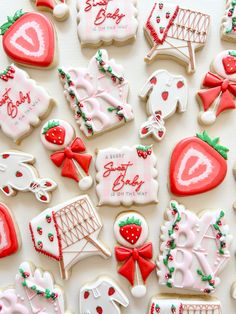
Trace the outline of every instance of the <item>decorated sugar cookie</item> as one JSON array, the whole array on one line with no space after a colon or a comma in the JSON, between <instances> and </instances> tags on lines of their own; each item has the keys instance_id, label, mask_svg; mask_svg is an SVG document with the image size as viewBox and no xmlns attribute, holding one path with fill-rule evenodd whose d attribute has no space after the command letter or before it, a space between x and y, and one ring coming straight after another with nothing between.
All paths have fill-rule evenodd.
<instances>
[{"instance_id":1,"label":"decorated sugar cookie","mask_svg":"<svg viewBox=\"0 0 236 314\"><path fill-rule=\"evenodd\" d=\"M0 190L7 196L14 196L18 192L29 192L33 193L38 201L45 203L49 203L51 198L51 191L55 189L57 185L54 181L48 178L40 178L38 177L36 169L32 166L34 162L34 157L29 154L17 151L7 151L0 154Z\"/></svg>"},{"instance_id":2,"label":"decorated sugar cookie","mask_svg":"<svg viewBox=\"0 0 236 314\"><path fill-rule=\"evenodd\" d=\"M164 1L162 2L155 2L147 19L144 29L145 34L152 48L145 58L145 61L150 62L160 57L171 57L182 63L186 64L188 73L194 73L196 68L195 61L195 51L203 47L207 39L210 20L210 16L203 13L180 7L176 4Z\"/></svg>"},{"instance_id":3,"label":"decorated sugar cookie","mask_svg":"<svg viewBox=\"0 0 236 314\"><path fill-rule=\"evenodd\" d=\"M128 83L124 77L124 70L122 66L116 64L113 59L109 60L106 50L99 50L95 56L90 61L88 68L81 68L59 69L59 75L64 87L66 97L75 114L76 121L80 126L80 130L88 137L93 136L123 125L134 118L132 107L127 102L129 88Z\"/></svg>"},{"instance_id":4,"label":"decorated sugar cookie","mask_svg":"<svg viewBox=\"0 0 236 314\"><path fill-rule=\"evenodd\" d=\"M152 146L137 145L132 147L125 146L121 149L109 148L97 151L96 166L97 173L96 177L97 183L96 190L99 200L99 205L103 205L120 206L118 205L130 206L135 203L140 205L157 202L158 186L157 177L158 173L156 167L157 161L153 151Z\"/></svg>"},{"instance_id":5,"label":"decorated sugar cookie","mask_svg":"<svg viewBox=\"0 0 236 314\"><path fill-rule=\"evenodd\" d=\"M206 211L199 217L193 212L186 209L175 201L171 201L169 208L166 213L166 219L161 228L161 236L160 255L158 259L158 271L159 283L170 288L174 287L183 289L192 290L205 293L212 293L220 283L219 274L229 261L230 257L229 249L231 244L232 238L229 232L229 228L225 223L225 214L223 210L210 211Z\"/></svg>"},{"instance_id":6,"label":"decorated sugar cookie","mask_svg":"<svg viewBox=\"0 0 236 314\"><path fill-rule=\"evenodd\" d=\"M32 131L32 127L38 126L43 118L45 118L50 112L55 102L42 87L36 84L36 82L29 78L28 74L24 71L12 64L2 71L0 71L0 125L1 129L6 135L14 140L17 144Z\"/></svg>"},{"instance_id":7,"label":"decorated sugar cookie","mask_svg":"<svg viewBox=\"0 0 236 314\"><path fill-rule=\"evenodd\" d=\"M60 287L55 285L52 275L48 272L34 267L34 265L28 262L23 262L20 266L15 279L15 287L7 289L0 292L0 304L1 314L17 314L15 313L24 314L42 313L49 314L70 314L71 312L66 311L64 296L63 292Z\"/></svg>"},{"instance_id":8,"label":"decorated sugar cookie","mask_svg":"<svg viewBox=\"0 0 236 314\"><path fill-rule=\"evenodd\" d=\"M210 125L214 123L216 119L222 112L226 110L235 109L236 101L235 103L236 91L236 50L226 50L217 55L212 65L212 72L208 72L205 77L203 81L202 85L204 89L200 90L197 95L197 98L203 109L199 115L199 122L205 125Z\"/></svg>"},{"instance_id":9,"label":"decorated sugar cookie","mask_svg":"<svg viewBox=\"0 0 236 314\"><path fill-rule=\"evenodd\" d=\"M34 2L36 7L41 10L49 11L53 13L54 18L58 20L59 21L63 21L68 18L69 14L69 8L67 4L67 0L30 0Z\"/></svg>"},{"instance_id":10,"label":"decorated sugar cookie","mask_svg":"<svg viewBox=\"0 0 236 314\"><path fill-rule=\"evenodd\" d=\"M165 124L165 120L171 116L177 111L182 113L182 112L186 111L187 106L188 92L188 88L186 80L183 76L176 76L171 74L165 70L158 70L152 74L152 75L145 84L142 89L140 96L142 100L147 101L147 114L149 115L148 119L141 127L139 133L141 138L144 138L150 135L152 135L155 139L159 141L163 139L165 135L166 131Z\"/></svg>"},{"instance_id":11,"label":"decorated sugar cookie","mask_svg":"<svg viewBox=\"0 0 236 314\"><path fill-rule=\"evenodd\" d=\"M111 255L110 251L104 247L102 243L98 240L98 236L102 228L102 224L98 215L92 203L87 195L82 195L53 207L47 209L33 219L30 223L30 230L35 249L38 252L46 255L57 261L60 265L61 275L63 279L68 279L70 274L71 267L79 261L87 257L95 255L100 255L105 258L109 258Z\"/></svg>"},{"instance_id":12,"label":"decorated sugar cookie","mask_svg":"<svg viewBox=\"0 0 236 314\"><path fill-rule=\"evenodd\" d=\"M229 150L225 147L219 144L219 138L211 139L205 130L202 134L198 134L194 137L191 137L184 139L178 143L174 149L171 157L169 174L170 178L170 189L173 194L181 196L188 196L203 193L215 188L224 180L227 172L227 153Z\"/></svg>"},{"instance_id":13,"label":"decorated sugar cookie","mask_svg":"<svg viewBox=\"0 0 236 314\"><path fill-rule=\"evenodd\" d=\"M95 281L85 285L81 288L80 293L80 314L100 314L98 313L107 314L121 314L121 307L128 307L129 303L129 300L121 289L113 280L108 277L100 277Z\"/></svg>"},{"instance_id":14,"label":"decorated sugar cookie","mask_svg":"<svg viewBox=\"0 0 236 314\"><path fill-rule=\"evenodd\" d=\"M17 252L20 246L20 237L18 234L17 226L11 213L9 209L4 204L0 203L0 258L2 258L8 256Z\"/></svg>"},{"instance_id":15,"label":"decorated sugar cookie","mask_svg":"<svg viewBox=\"0 0 236 314\"><path fill-rule=\"evenodd\" d=\"M179 296L181 295L159 294L161 295L154 296L151 300L148 314L158 314L156 313L165 314L182 314L193 313L195 312L201 314L206 314L210 313L214 314L218 314L222 313L222 309L221 304L219 300L215 298L204 298L200 296L187 296L189 295Z\"/></svg>"},{"instance_id":16,"label":"decorated sugar cookie","mask_svg":"<svg viewBox=\"0 0 236 314\"><path fill-rule=\"evenodd\" d=\"M236 1L234 0L226 0L226 7L224 15L222 20L221 29L221 35L222 39L227 41L234 42L236 41Z\"/></svg>"},{"instance_id":17,"label":"decorated sugar cookie","mask_svg":"<svg viewBox=\"0 0 236 314\"><path fill-rule=\"evenodd\" d=\"M55 60L56 42L55 33L53 25L44 15L35 12L25 13L20 10L18 10L13 17L8 17L8 21L1 26L0 27L0 33L3 37L2 44L3 42L3 47L6 53L13 61L23 65L34 67L47 68L52 66Z\"/></svg>"},{"instance_id":18,"label":"decorated sugar cookie","mask_svg":"<svg viewBox=\"0 0 236 314\"><path fill-rule=\"evenodd\" d=\"M114 232L116 240L122 246L115 246L115 256L120 265L118 269L118 273L127 279L130 283L132 287L131 292L134 297L141 298L146 294L146 288L145 284L148 277L157 266L151 261L153 254L152 242L146 242L148 237L148 226L143 216L142 216L136 212L131 211L120 214L117 218L114 224Z\"/></svg>"},{"instance_id":19,"label":"decorated sugar cookie","mask_svg":"<svg viewBox=\"0 0 236 314\"><path fill-rule=\"evenodd\" d=\"M99 46L103 44L111 44L114 42L119 45L127 43L135 39L138 26L137 13L137 0L104 0L100 1L88 0L77 0L78 18L78 35L82 46Z\"/></svg>"}]
</instances>

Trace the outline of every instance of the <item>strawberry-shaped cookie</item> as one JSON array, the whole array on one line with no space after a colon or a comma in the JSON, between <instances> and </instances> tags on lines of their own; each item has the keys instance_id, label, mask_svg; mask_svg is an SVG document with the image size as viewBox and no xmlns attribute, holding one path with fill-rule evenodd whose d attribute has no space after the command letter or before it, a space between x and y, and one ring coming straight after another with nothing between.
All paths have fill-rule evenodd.
<instances>
[{"instance_id":1,"label":"strawberry-shaped cookie","mask_svg":"<svg viewBox=\"0 0 236 314\"><path fill-rule=\"evenodd\" d=\"M63 148L70 144L74 137L74 130L72 126L67 122L63 120L57 119L53 119L45 123L42 129L41 134L41 140L44 146L49 150L55 151Z\"/></svg>"},{"instance_id":2,"label":"strawberry-shaped cookie","mask_svg":"<svg viewBox=\"0 0 236 314\"><path fill-rule=\"evenodd\" d=\"M217 55L212 65L212 72L208 72L205 76L202 85L204 89L200 90L197 95L197 98L203 110L199 113L199 122L205 125L209 125L213 124L218 116L223 112L230 109L235 109L236 85L236 50L226 50Z\"/></svg>"},{"instance_id":3,"label":"strawberry-shaped cookie","mask_svg":"<svg viewBox=\"0 0 236 314\"><path fill-rule=\"evenodd\" d=\"M131 292L133 296L138 298L142 297L146 294L146 290L145 283L147 279L156 266L150 260L153 254L152 251L152 242L145 243L147 239L148 235L148 226L143 216L142 216L136 212L129 212L123 213L118 216L114 224L114 233L116 240L123 246L115 246L115 253L117 261L122 264L118 271L119 274L123 276L129 281L132 286Z\"/></svg>"},{"instance_id":4,"label":"strawberry-shaped cookie","mask_svg":"<svg viewBox=\"0 0 236 314\"><path fill-rule=\"evenodd\" d=\"M204 130L203 134L198 134L194 137L187 138L179 142L173 151L170 164L170 189L172 193L181 196L186 196L198 194L206 192L218 186L225 178L227 171L227 155L228 149L225 147L219 144L219 138L211 139Z\"/></svg>"},{"instance_id":5,"label":"strawberry-shaped cookie","mask_svg":"<svg viewBox=\"0 0 236 314\"><path fill-rule=\"evenodd\" d=\"M44 15L34 12L24 13L19 9L12 18L8 16L7 21L0 28L0 33L3 37L3 47L7 55L16 62L26 66L47 68L52 66L55 58L56 44L55 32L52 24Z\"/></svg>"}]
</instances>

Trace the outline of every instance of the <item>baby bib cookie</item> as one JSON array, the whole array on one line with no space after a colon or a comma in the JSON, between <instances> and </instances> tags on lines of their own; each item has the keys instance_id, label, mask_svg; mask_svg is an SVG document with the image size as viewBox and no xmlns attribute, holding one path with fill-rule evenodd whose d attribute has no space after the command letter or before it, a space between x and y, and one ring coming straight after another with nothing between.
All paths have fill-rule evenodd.
<instances>
[{"instance_id":1,"label":"baby bib cookie","mask_svg":"<svg viewBox=\"0 0 236 314\"><path fill-rule=\"evenodd\" d=\"M56 42L55 30L52 23L44 15L35 12L25 13L20 10L15 13L14 17L8 17L8 21L0 27L0 33L3 37L2 40L3 48L8 56L10 58L15 62L26 66L44 68L52 67L55 62Z\"/></svg>"},{"instance_id":2,"label":"baby bib cookie","mask_svg":"<svg viewBox=\"0 0 236 314\"><path fill-rule=\"evenodd\" d=\"M155 2L152 8L144 28L144 32L152 48L145 58L145 61L149 63L160 57L173 58L187 66L187 72L192 73L196 71L195 56L195 51L203 47L207 39L210 20L210 16L203 13L180 7L177 4L165 2Z\"/></svg>"},{"instance_id":3,"label":"baby bib cookie","mask_svg":"<svg viewBox=\"0 0 236 314\"><path fill-rule=\"evenodd\" d=\"M35 161L33 156L29 154L17 151L7 151L0 154L0 191L6 196L13 196L19 192L29 192L33 193L38 201L45 203L49 203L51 198L51 192L58 186L52 179L46 178L39 178L36 169L32 166Z\"/></svg>"},{"instance_id":4,"label":"baby bib cookie","mask_svg":"<svg viewBox=\"0 0 236 314\"><path fill-rule=\"evenodd\" d=\"M224 219L225 214L223 210L209 211L203 212L201 216L196 216L196 214L186 209L175 201L171 201L169 208L166 213L165 221L161 228L161 234L160 255L157 262L159 282L161 285L165 285L169 288L175 287L176 288L191 290L208 294L212 293L220 283L219 275L230 259L230 254L229 249L231 244L232 238L229 232L229 228Z\"/></svg>"},{"instance_id":5,"label":"baby bib cookie","mask_svg":"<svg viewBox=\"0 0 236 314\"><path fill-rule=\"evenodd\" d=\"M221 303L218 299L209 297L196 296L184 295L184 296L172 294L159 294L161 295L154 296L151 300L149 308L148 314L154 314L158 313L162 314L178 314L193 313L195 312L201 314L206 314L210 313L215 314L219 314L222 312L222 308Z\"/></svg>"},{"instance_id":6,"label":"baby bib cookie","mask_svg":"<svg viewBox=\"0 0 236 314\"><path fill-rule=\"evenodd\" d=\"M164 138L166 131L165 124L165 120L172 116L176 111L181 113L186 111L187 107L188 95L188 88L186 79L182 76L171 75L168 71L164 70L159 70L154 72L144 85L140 94L140 98L145 101L147 101L147 107L146 111L149 116L148 119L141 127L139 134L141 138L145 138L151 135L155 140L160 141Z\"/></svg>"},{"instance_id":7,"label":"baby bib cookie","mask_svg":"<svg viewBox=\"0 0 236 314\"><path fill-rule=\"evenodd\" d=\"M99 150L97 152L97 156L95 164L97 172L96 178L97 182L96 190L99 200L99 205L120 206L118 205L130 206L135 203L141 205L151 203L157 203L158 186L157 177L158 173L156 168L157 160L153 151L152 146L137 145L132 147L125 146L120 149L110 148Z\"/></svg>"},{"instance_id":8,"label":"baby bib cookie","mask_svg":"<svg viewBox=\"0 0 236 314\"><path fill-rule=\"evenodd\" d=\"M21 242L17 225L8 207L2 203L0 203L0 258L2 258L11 255L15 253L19 250Z\"/></svg>"},{"instance_id":9,"label":"baby bib cookie","mask_svg":"<svg viewBox=\"0 0 236 314\"><path fill-rule=\"evenodd\" d=\"M188 196L203 193L211 190L221 184L225 177L227 172L227 153L229 150L225 147L219 144L219 138L211 139L205 130L202 134L198 134L194 137L191 137L184 139L177 144L172 153L170 164L169 176L170 180L170 192L179 196Z\"/></svg>"},{"instance_id":10,"label":"baby bib cookie","mask_svg":"<svg viewBox=\"0 0 236 314\"><path fill-rule=\"evenodd\" d=\"M102 228L102 224L96 210L87 195L82 195L53 207L47 209L33 219L30 223L30 229L33 243L36 251L58 261L63 279L68 279L71 267L79 261L87 257L95 255L100 255L105 258L109 258L111 254L98 239L99 234Z\"/></svg>"},{"instance_id":11,"label":"baby bib cookie","mask_svg":"<svg viewBox=\"0 0 236 314\"><path fill-rule=\"evenodd\" d=\"M125 294L117 284L110 278L106 276L107 277L100 277L95 281L91 283L85 285L81 288L80 293L80 314L93 314L97 313L108 314L121 314L121 307L128 307L129 301Z\"/></svg>"},{"instance_id":12,"label":"baby bib cookie","mask_svg":"<svg viewBox=\"0 0 236 314\"><path fill-rule=\"evenodd\" d=\"M128 82L124 77L124 71L123 67L117 64L113 59L109 60L106 50L99 50L95 56L91 60L87 68L81 68L59 69L59 75L64 87L64 92L68 102L74 112L76 121L79 125L82 132L88 137L97 135L123 125L134 118L132 106L127 103L127 101L129 90Z\"/></svg>"},{"instance_id":13,"label":"baby bib cookie","mask_svg":"<svg viewBox=\"0 0 236 314\"><path fill-rule=\"evenodd\" d=\"M12 288L4 290L0 294L0 304L1 314L16 314L14 313L25 314L42 313L49 314L70 314L72 313L67 311L65 305L64 294L60 287L55 284L52 275L48 272L35 267L34 265L28 262L23 262L19 267L18 273L15 278L15 286Z\"/></svg>"},{"instance_id":14,"label":"baby bib cookie","mask_svg":"<svg viewBox=\"0 0 236 314\"><path fill-rule=\"evenodd\" d=\"M59 21L63 21L67 19L70 13L69 8L67 4L67 0L30 0L33 1L35 5L39 10L48 11L52 13L54 18Z\"/></svg>"},{"instance_id":15,"label":"baby bib cookie","mask_svg":"<svg viewBox=\"0 0 236 314\"><path fill-rule=\"evenodd\" d=\"M152 243L147 241L149 229L146 221L143 216L133 211L122 213L117 217L114 226L114 234L117 242L123 246L116 246L115 251L116 261L121 264L117 272L127 279L130 283L132 287L131 292L134 297L139 298L143 297L146 293L146 281L156 266L151 260L153 256L153 250Z\"/></svg>"},{"instance_id":16,"label":"baby bib cookie","mask_svg":"<svg viewBox=\"0 0 236 314\"><path fill-rule=\"evenodd\" d=\"M32 127L36 127L41 123L41 119L45 118L50 112L55 102L41 86L37 85L35 81L30 78L27 73L16 66L12 64L3 71L0 71L0 126L3 132L15 142L19 144L23 138L30 134Z\"/></svg>"},{"instance_id":17,"label":"baby bib cookie","mask_svg":"<svg viewBox=\"0 0 236 314\"><path fill-rule=\"evenodd\" d=\"M222 20L221 27L221 38L224 40L232 42L236 42L236 1L234 0L226 0L226 7L224 15Z\"/></svg>"},{"instance_id":18,"label":"baby bib cookie","mask_svg":"<svg viewBox=\"0 0 236 314\"><path fill-rule=\"evenodd\" d=\"M236 50L226 50L217 55L213 62L212 67L212 72L208 72L205 77L203 81L202 85L204 89L200 90L197 95L197 98L200 104L203 109L199 115L199 123L206 125L210 125L214 123L219 115L226 110L235 109L236 105L235 96L236 98Z\"/></svg>"},{"instance_id":19,"label":"baby bib cookie","mask_svg":"<svg viewBox=\"0 0 236 314\"><path fill-rule=\"evenodd\" d=\"M103 44L108 45L114 43L120 45L128 43L135 39L138 27L136 0L104 0L100 1L88 0L77 0L78 18L78 34L82 47L90 46L97 47Z\"/></svg>"}]
</instances>

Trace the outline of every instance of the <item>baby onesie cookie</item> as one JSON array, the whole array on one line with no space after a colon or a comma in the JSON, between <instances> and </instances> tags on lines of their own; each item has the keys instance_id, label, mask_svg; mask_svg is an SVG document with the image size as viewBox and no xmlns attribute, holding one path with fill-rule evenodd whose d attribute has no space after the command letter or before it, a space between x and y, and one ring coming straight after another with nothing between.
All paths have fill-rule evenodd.
<instances>
[{"instance_id":1,"label":"baby onesie cookie","mask_svg":"<svg viewBox=\"0 0 236 314\"><path fill-rule=\"evenodd\" d=\"M208 72L205 77L203 81L202 85L204 89L200 90L197 95L197 98L200 104L203 109L199 115L199 123L206 125L210 125L214 123L216 119L223 111L231 109L235 109L236 105L235 99L236 95L236 50L227 50L218 54L214 60L212 66L212 72Z\"/></svg>"},{"instance_id":2,"label":"baby onesie cookie","mask_svg":"<svg viewBox=\"0 0 236 314\"><path fill-rule=\"evenodd\" d=\"M221 37L222 39L227 41L234 42L236 41L236 1L234 0L226 0L226 6L225 13L222 20L221 27Z\"/></svg>"},{"instance_id":3,"label":"baby onesie cookie","mask_svg":"<svg viewBox=\"0 0 236 314\"><path fill-rule=\"evenodd\" d=\"M30 229L33 243L36 251L58 261L63 279L68 279L71 267L79 261L87 257L95 255L100 255L105 258L109 258L111 255L110 251L104 247L102 243L98 240L98 236L102 228L102 224L96 210L87 195L82 195L58 205L47 209L33 219L30 223Z\"/></svg>"},{"instance_id":4,"label":"baby onesie cookie","mask_svg":"<svg viewBox=\"0 0 236 314\"><path fill-rule=\"evenodd\" d=\"M70 314L65 307L64 293L59 286L55 285L52 275L48 272L35 267L34 265L28 262L23 262L20 266L17 274L15 278L15 284L14 288L3 290L0 294L0 309L1 314L17 314L15 313L24 314L42 313L49 314Z\"/></svg>"},{"instance_id":5,"label":"baby onesie cookie","mask_svg":"<svg viewBox=\"0 0 236 314\"><path fill-rule=\"evenodd\" d=\"M115 63L114 59L109 60L106 50L99 50L95 56L91 60L87 68L81 68L59 69L59 75L64 87L66 97L75 115L76 122L80 125L80 130L88 137L93 136L123 125L134 118L132 107L127 102L129 88L127 80L124 77L124 71L123 67Z\"/></svg>"},{"instance_id":6,"label":"baby onesie cookie","mask_svg":"<svg viewBox=\"0 0 236 314\"><path fill-rule=\"evenodd\" d=\"M174 114L176 111L181 113L186 111L187 107L188 93L188 88L186 80L183 76L176 76L171 74L165 70L158 70L152 74L152 75L144 85L140 94L140 98L145 101L147 101L147 107L146 111L149 116L148 119L141 127L139 134L141 138L144 138L151 135L157 140L160 141L164 138L166 131L165 124L165 120Z\"/></svg>"},{"instance_id":7,"label":"baby onesie cookie","mask_svg":"<svg viewBox=\"0 0 236 314\"><path fill-rule=\"evenodd\" d=\"M225 214L223 210L208 211L203 212L201 216L196 216L196 214L186 209L175 201L171 201L169 208L166 213L165 218L166 219L161 228L161 236L160 255L157 262L158 270L159 283L170 288L174 287L184 289L207 293L208 294L214 292L216 288L220 283L219 275L230 259L230 254L229 249L231 244L232 238L229 232L229 228L224 219Z\"/></svg>"},{"instance_id":8,"label":"baby onesie cookie","mask_svg":"<svg viewBox=\"0 0 236 314\"><path fill-rule=\"evenodd\" d=\"M139 298L143 297L146 293L146 281L149 276L156 267L156 266L151 260L153 256L153 250L152 243L147 241L149 229L146 221L143 216L133 211L122 213L116 218L114 225L114 234L117 241L121 246L115 246L115 255L117 260L121 265L118 270L118 273L127 279L130 283L132 287L131 292L134 297Z\"/></svg>"},{"instance_id":9,"label":"baby onesie cookie","mask_svg":"<svg viewBox=\"0 0 236 314\"><path fill-rule=\"evenodd\" d=\"M37 85L35 81L31 79L26 72L12 64L3 71L0 71L0 126L4 134L13 139L18 145L22 139L30 133L33 127L37 127L41 123L41 119L45 118L50 112L55 102L41 86Z\"/></svg>"},{"instance_id":10,"label":"baby onesie cookie","mask_svg":"<svg viewBox=\"0 0 236 314\"><path fill-rule=\"evenodd\" d=\"M15 222L13 217L10 211L7 207L7 206L1 203L0 204L0 258L2 258L11 255L15 253L19 250L20 246L20 238L16 222Z\"/></svg>"},{"instance_id":11,"label":"baby onesie cookie","mask_svg":"<svg viewBox=\"0 0 236 314\"><path fill-rule=\"evenodd\" d=\"M210 16L199 12L183 8L174 3L170 3L163 1L165 2L155 2L144 28L144 32L152 48L145 58L145 61L150 63L154 60L161 57L168 58L168 57L173 58L187 66L187 73L194 73L196 68L195 61L195 51L203 47L207 39L210 20Z\"/></svg>"},{"instance_id":12,"label":"baby onesie cookie","mask_svg":"<svg viewBox=\"0 0 236 314\"><path fill-rule=\"evenodd\" d=\"M96 177L97 183L96 190L99 200L99 205L103 205L120 206L118 205L130 206L135 203L141 205L151 203L157 203L158 186L157 177L158 173L156 168L157 160L152 148L152 146L137 145L132 147L125 146L120 149L110 148L99 150L97 152L96 164L95 164L97 173Z\"/></svg>"},{"instance_id":13,"label":"baby onesie cookie","mask_svg":"<svg viewBox=\"0 0 236 314\"><path fill-rule=\"evenodd\" d=\"M121 314L121 306L128 307L129 303L129 300L121 289L111 278L107 277L100 277L95 281L85 285L81 288L80 293L80 314L100 314L98 313L107 314Z\"/></svg>"},{"instance_id":14,"label":"baby onesie cookie","mask_svg":"<svg viewBox=\"0 0 236 314\"><path fill-rule=\"evenodd\" d=\"M119 45L128 43L135 39L138 27L137 13L137 0L104 0L100 1L88 0L77 0L78 18L78 34L82 47L90 46L95 47L105 44L108 45L114 43Z\"/></svg>"},{"instance_id":15,"label":"baby onesie cookie","mask_svg":"<svg viewBox=\"0 0 236 314\"><path fill-rule=\"evenodd\" d=\"M32 166L35 161L33 156L29 154L17 151L7 151L0 154L0 190L7 196L14 196L18 192L29 192L33 193L38 201L45 203L49 203L51 198L51 191L55 189L57 185L52 179L46 178L39 178L36 169Z\"/></svg>"},{"instance_id":16,"label":"baby onesie cookie","mask_svg":"<svg viewBox=\"0 0 236 314\"><path fill-rule=\"evenodd\" d=\"M163 314L178 314L193 313L206 314L210 313L214 314L218 314L222 313L221 303L218 299L214 298L210 298L199 296L192 296L186 295L182 296L173 294L174 295L166 294L159 294L161 295L154 296L151 300L149 308L148 314L154 314L158 313Z\"/></svg>"},{"instance_id":17,"label":"baby onesie cookie","mask_svg":"<svg viewBox=\"0 0 236 314\"><path fill-rule=\"evenodd\" d=\"M40 10L53 12L52 13L55 19L59 21L63 21L67 19L70 13L69 8L67 4L67 0L30 0L32 1L36 4L34 5Z\"/></svg>"},{"instance_id":18,"label":"baby onesie cookie","mask_svg":"<svg viewBox=\"0 0 236 314\"><path fill-rule=\"evenodd\" d=\"M55 30L52 24L47 17L39 13L33 12L24 13L22 10L18 10L13 17L7 17L8 21L1 26L0 27L0 33L3 37L2 44L5 51L9 58L22 65L33 67L46 68L52 67L55 62L56 42Z\"/></svg>"},{"instance_id":19,"label":"baby onesie cookie","mask_svg":"<svg viewBox=\"0 0 236 314\"><path fill-rule=\"evenodd\" d=\"M225 147L219 144L219 138L211 139L205 130L202 134L198 134L194 137L190 137L182 140L177 144L172 153L170 164L169 176L170 180L170 192L179 196L188 196L203 193L215 188L224 180L227 172L227 153L229 150Z\"/></svg>"}]
</instances>

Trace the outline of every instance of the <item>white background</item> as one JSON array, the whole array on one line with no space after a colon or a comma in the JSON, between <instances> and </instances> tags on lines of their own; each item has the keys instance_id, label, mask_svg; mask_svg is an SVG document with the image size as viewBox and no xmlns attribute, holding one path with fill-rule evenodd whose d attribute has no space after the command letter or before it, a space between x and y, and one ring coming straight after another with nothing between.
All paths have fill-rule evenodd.
<instances>
[{"instance_id":1,"label":"white background","mask_svg":"<svg viewBox=\"0 0 236 314\"><path fill-rule=\"evenodd\" d=\"M146 314L150 297L156 293L168 291L158 285L156 274L152 274L148 281L148 292L145 298L138 300L132 298L127 281L116 274L117 265L114 257L106 261L99 257L94 257L81 261L75 265L70 279L64 283L60 278L59 269L57 262L35 252L33 248L28 227L29 221L47 206L36 201L31 193L22 193L13 198L5 198L1 195L0 200L7 204L14 214L18 223L22 239L22 249L14 255L0 260L0 286L4 287L12 284L19 265L24 260L29 260L53 273L57 283L63 286L66 294L68 307L73 313L78 313L79 304L78 300L80 287L87 282L93 280L100 275L110 275L117 279L130 299L130 306L121 313ZM206 46L196 54L197 70L195 74L187 77L189 85L189 99L187 112L181 116L177 114L167 121L167 135L162 143L154 143L154 150L158 158L159 180L160 184L159 197L159 204L142 207L133 206L131 209L140 211L146 218L150 227L150 237L154 246L154 256L158 255L160 225L163 220L163 214L169 200L174 197L169 194L167 185L168 181L168 171L170 154L176 143L184 137L191 136L202 129L197 122L197 116L199 109L195 97L205 73L209 70L209 66L215 55L224 49L234 48L235 44L231 44L220 40L219 32L221 20L224 10L225 0L200 0L196 1L178 0L178 4L188 8L204 11L212 16L210 32ZM105 148L112 145L118 148L125 144L131 145L139 143L138 128L146 120L145 104L139 100L138 94L143 84L153 71L164 68L176 74L186 75L185 68L173 61L157 61L147 66L143 60L145 55L150 48L144 37L142 28L152 6L152 1L139 0L139 27L137 39L134 44L123 47L108 47L109 54L126 68L126 76L130 83L131 90L129 100L133 106L136 120L125 126L88 141L86 140L88 151L94 153L95 148ZM220 136L222 144L230 148L228 163L228 174L223 183L213 191L193 197L175 198L196 213L204 209L222 208L226 210L227 218L232 231L236 237L236 215L231 206L236 199L236 184L232 174L233 165L236 160L236 111L228 111L220 116L215 124L208 129L210 136ZM0 132L0 143L1 151L8 149L19 149L28 153L32 153L37 159L36 165L42 177L49 176L59 183L58 189L53 193L52 206L71 198L81 193L74 181L60 177L60 171L49 161L49 152L45 150L40 141L40 128L37 128L19 147L14 144ZM59 46L59 64L65 66L86 66L89 59L95 54L96 50L90 49L81 49L76 30L76 10L75 1L70 1L71 17L65 22L55 22ZM57 101L58 105L51 114L50 118L64 118L73 124L76 129L77 134L83 137L80 133L73 119L73 115L63 96L63 90L57 75L57 68L48 71L31 69L27 70L31 76L44 86ZM233 243L231 260L222 274L222 282L216 293L223 305L223 313L232 314L236 313L236 302L230 296L230 286L236 278L235 251L235 243ZM115 243L113 235L113 223L117 214L126 208L101 207L99 211L105 226L99 238L113 250ZM16 10L22 8L26 11L35 9L28 0L0 0L0 24L6 21L6 15L13 15ZM0 46L0 59L3 70L10 62ZM89 192L94 204L98 204L94 188ZM149 138L141 142L147 144L153 143L153 139ZM92 175L94 175L94 165L92 165Z\"/></svg>"}]
</instances>

